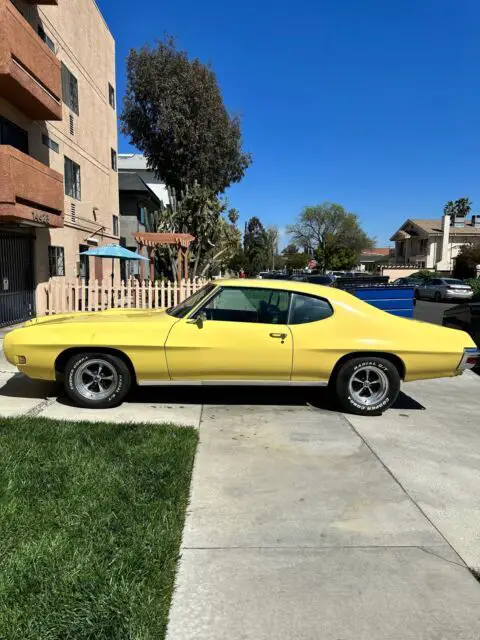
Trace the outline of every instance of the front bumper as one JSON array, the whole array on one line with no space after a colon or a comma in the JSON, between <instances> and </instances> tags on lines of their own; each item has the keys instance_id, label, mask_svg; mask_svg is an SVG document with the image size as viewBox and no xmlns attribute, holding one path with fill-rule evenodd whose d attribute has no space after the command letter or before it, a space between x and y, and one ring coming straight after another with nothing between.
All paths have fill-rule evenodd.
<instances>
[{"instance_id":1,"label":"front bumper","mask_svg":"<svg viewBox=\"0 0 480 640\"><path fill-rule=\"evenodd\" d=\"M457 373L460 374L464 371L468 369L472 369L476 367L480 366L480 349L476 348L465 348L462 358L457 368Z\"/></svg>"}]
</instances>

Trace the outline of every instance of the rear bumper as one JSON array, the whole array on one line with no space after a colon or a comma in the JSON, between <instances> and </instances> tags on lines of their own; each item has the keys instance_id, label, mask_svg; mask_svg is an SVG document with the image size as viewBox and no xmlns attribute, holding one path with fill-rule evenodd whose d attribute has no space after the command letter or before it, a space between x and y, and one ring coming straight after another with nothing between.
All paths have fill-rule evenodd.
<instances>
[{"instance_id":1,"label":"rear bumper","mask_svg":"<svg viewBox=\"0 0 480 640\"><path fill-rule=\"evenodd\" d=\"M446 299L457 299L470 300L473 296L473 291L465 291L467 292L447 290L445 294Z\"/></svg>"},{"instance_id":2,"label":"rear bumper","mask_svg":"<svg viewBox=\"0 0 480 640\"><path fill-rule=\"evenodd\" d=\"M476 348L465 348L462 358L457 368L457 374L461 374L464 371L468 369L473 369L480 366L480 349Z\"/></svg>"}]
</instances>

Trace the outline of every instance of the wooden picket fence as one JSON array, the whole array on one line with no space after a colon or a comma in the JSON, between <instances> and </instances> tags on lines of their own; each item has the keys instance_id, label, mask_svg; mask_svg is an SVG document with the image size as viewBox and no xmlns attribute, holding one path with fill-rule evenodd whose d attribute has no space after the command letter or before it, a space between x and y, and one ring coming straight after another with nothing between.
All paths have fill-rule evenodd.
<instances>
[{"instance_id":1,"label":"wooden picket fence","mask_svg":"<svg viewBox=\"0 0 480 640\"><path fill-rule=\"evenodd\" d=\"M50 280L45 288L46 302L46 314L50 315L68 312L95 311L100 311L112 308L123 308L160 309L174 306L204 286L206 280L185 281L179 286L177 282L155 281L141 281L134 279L123 281L117 286L113 285L109 278L102 281L78 279L74 281L58 280Z\"/></svg>"}]
</instances>

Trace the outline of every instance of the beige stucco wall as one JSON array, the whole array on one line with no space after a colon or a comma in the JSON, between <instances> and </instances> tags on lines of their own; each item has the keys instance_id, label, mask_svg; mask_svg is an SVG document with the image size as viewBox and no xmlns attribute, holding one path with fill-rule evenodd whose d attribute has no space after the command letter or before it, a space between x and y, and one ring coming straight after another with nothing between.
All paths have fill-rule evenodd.
<instances>
[{"instance_id":1,"label":"beige stucco wall","mask_svg":"<svg viewBox=\"0 0 480 640\"><path fill-rule=\"evenodd\" d=\"M383 267L381 271L382 276L388 276L391 282L398 278L407 277L418 271L418 267L391 268L387 267Z\"/></svg>"},{"instance_id":2,"label":"beige stucco wall","mask_svg":"<svg viewBox=\"0 0 480 640\"><path fill-rule=\"evenodd\" d=\"M64 155L80 165L81 181L81 201L65 196L65 226L61 229L36 229L35 257L37 288L37 313L43 313L45 304L44 295L45 284L48 280L48 245L64 246L66 279L76 278L79 244L87 244L87 239L92 236L98 239L100 245L119 240L112 233L113 215L119 216L118 173L111 168L111 149L117 150L117 125L116 110L109 105L109 82L115 89L115 43L94 1L90 0L63 0L56 6L33 6L22 0L15 0L15 3L36 31L39 23L55 44L57 56L78 79L79 111L78 116L63 103L63 120L59 122L32 122L5 100L0 99L0 113L29 132L29 151L32 156L64 174ZM42 143L42 133L46 133L59 144L59 152L52 151ZM104 277L111 274L111 263L103 265ZM96 272L94 260L90 258L90 273L93 278ZM74 120L74 135L70 134L70 115ZM72 220L71 209L74 202L76 219Z\"/></svg>"}]
</instances>

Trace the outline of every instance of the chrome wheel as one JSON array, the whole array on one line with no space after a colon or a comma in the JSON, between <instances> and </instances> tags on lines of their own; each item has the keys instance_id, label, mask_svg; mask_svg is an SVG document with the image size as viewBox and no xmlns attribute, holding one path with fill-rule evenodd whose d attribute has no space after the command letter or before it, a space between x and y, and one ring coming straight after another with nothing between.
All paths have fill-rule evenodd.
<instances>
[{"instance_id":1,"label":"chrome wheel","mask_svg":"<svg viewBox=\"0 0 480 640\"><path fill-rule=\"evenodd\" d=\"M373 406L382 402L388 394L389 388L389 381L385 372L381 369L377 367L369 365L364 365L356 370L350 378L348 385L348 391L354 401L360 405L367 406Z\"/></svg>"},{"instance_id":2,"label":"chrome wheel","mask_svg":"<svg viewBox=\"0 0 480 640\"><path fill-rule=\"evenodd\" d=\"M100 358L95 359L89 359L80 365L74 375L74 385L77 392L86 399L99 401L107 399L113 394L117 387L119 378L115 367L109 362Z\"/></svg>"}]
</instances>

